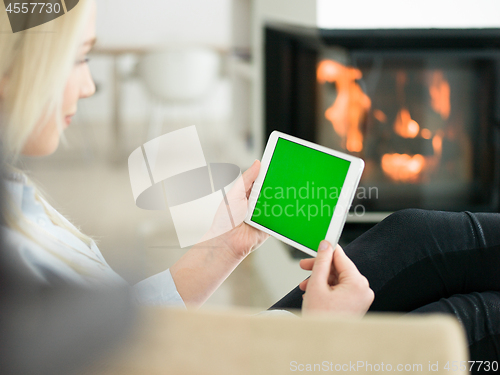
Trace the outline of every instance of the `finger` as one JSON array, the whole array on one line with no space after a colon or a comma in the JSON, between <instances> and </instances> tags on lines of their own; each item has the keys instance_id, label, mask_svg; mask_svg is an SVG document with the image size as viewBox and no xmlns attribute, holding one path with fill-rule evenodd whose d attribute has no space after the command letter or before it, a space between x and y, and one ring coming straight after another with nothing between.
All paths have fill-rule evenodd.
<instances>
[{"instance_id":1,"label":"finger","mask_svg":"<svg viewBox=\"0 0 500 375\"><path fill-rule=\"evenodd\" d=\"M334 263L335 256L334 254L332 262L332 266L330 274L330 278L334 284L330 284L333 285L337 283L338 283L339 272L337 270Z\"/></svg>"},{"instance_id":2,"label":"finger","mask_svg":"<svg viewBox=\"0 0 500 375\"><path fill-rule=\"evenodd\" d=\"M246 170L242 175L244 183L245 191L247 192L251 189L252 185L257 177L259 173L260 167L260 161L256 160L255 160L251 167Z\"/></svg>"},{"instance_id":3,"label":"finger","mask_svg":"<svg viewBox=\"0 0 500 375\"><path fill-rule=\"evenodd\" d=\"M339 277L341 273L351 272L359 272L355 265L345 253L341 246L338 244L336 250L333 256L333 262L336 273Z\"/></svg>"},{"instance_id":4,"label":"finger","mask_svg":"<svg viewBox=\"0 0 500 375\"><path fill-rule=\"evenodd\" d=\"M299 263L300 267L304 270L311 271L313 268L315 258L309 258L305 259L302 259Z\"/></svg>"},{"instance_id":5,"label":"finger","mask_svg":"<svg viewBox=\"0 0 500 375\"><path fill-rule=\"evenodd\" d=\"M305 279L307 280L303 280L299 285L299 289L303 291L306 291L307 286L308 282L309 279Z\"/></svg>"},{"instance_id":6,"label":"finger","mask_svg":"<svg viewBox=\"0 0 500 375\"><path fill-rule=\"evenodd\" d=\"M308 284L321 285L327 285L328 279L330 275L330 271L332 264L332 260L334 249L328 241L322 240L318 250L318 254L315 260L311 275L310 280Z\"/></svg>"}]
</instances>

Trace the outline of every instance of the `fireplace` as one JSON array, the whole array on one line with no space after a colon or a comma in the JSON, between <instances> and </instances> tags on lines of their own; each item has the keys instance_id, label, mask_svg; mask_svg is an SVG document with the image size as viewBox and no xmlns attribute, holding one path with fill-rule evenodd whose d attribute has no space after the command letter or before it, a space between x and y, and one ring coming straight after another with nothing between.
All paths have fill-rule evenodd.
<instances>
[{"instance_id":1,"label":"fireplace","mask_svg":"<svg viewBox=\"0 0 500 375\"><path fill-rule=\"evenodd\" d=\"M311 29L281 25L267 25L265 32L265 116L266 137L275 129L363 158L367 165L348 221L375 222L390 212L405 208L417 208L458 211L464 210L500 212L500 29L332 30Z\"/></svg>"}]
</instances>

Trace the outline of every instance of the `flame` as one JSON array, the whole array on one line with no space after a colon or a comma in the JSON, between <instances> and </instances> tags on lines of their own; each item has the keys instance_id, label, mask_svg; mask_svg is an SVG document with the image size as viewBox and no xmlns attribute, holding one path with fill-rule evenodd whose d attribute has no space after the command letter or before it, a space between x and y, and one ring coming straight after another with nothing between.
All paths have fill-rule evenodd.
<instances>
[{"instance_id":1,"label":"flame","mask_svg":"<svg viewBox=\"0 0 500 375\"><path fill-rule=\"evenodd\" d=\"M361 130L362 121L371 108L371 100L362 90L356 80L362 79L362 72L358 69L346 66L331 60L323 60L317 66L317 79L320 84L330 83L335 84L337 96L334 102L325 112L325 118L331 122L334 130L343 140L343 145L349 152L359 152L363 150L363 134ZM429 156L392 153L387 153L382 156L381 167L384 174L393 181L405 183L419 183L429 178L432 173L438 171L442 156L443 144L443 137L450 137L441 130L436 132L426 128L421 128L419 124L411 118L410 112L405 106L405 93L404 88L409 78L405 71L398 71L396 77L396 90L400 108L393 125L394 132L404 138L414 138L419 137L432 141L433 155ZM451 109L450 102L450 86L442 71L437 70L431 74L429 82L429 91L433 110L445 120L449 118ZM387 123L387 115L379 109L373 109L373 117L381 123Z\"/></svg>"},{"instance_id":2,"label":"flame","mask_svg":"<svg viewBox=\"0 0 500 375\"><path fill-rule=\"evenodd\" d=\"M421 138L432 140L433 156L425 156L418 154L412 156L408 154L389 153L382 155L381 166L384 174L394 181L406 183L415 183L420 182L427 176L438 169L442 154L443 139L444 133L440 130L434 136L430 130L426 128L421 129L418 123L412 119L409 110L403 107L398 113L394 125L394 132L404 138L415 138L420 134ZM450 112L450 87L441 71L435 71L432 75L431 81L429 89L431 97L431 106L444 119L448 119ZM396 78L397 84L398 96L404 98L404 86L408 76L403 72L398 72Z\"/></svg>"},{"instance_id":3,"label":"flame","mask_svg":"<svg viewBox=\"0 0 500 375\"><path fill-rule=\"evenodd\" d=\"M420 130L420 127L416 121L412 120L409 112L406 108L402 108L397 115L394 124L394 131L402 137L407 138L415 138L418 134Z\"/></svg>"},{"instance_id":4,"label":"flame","mask_svg":"<svg viewBox=\"0 0 500 375\"><path fill-rule=\"evenodd\" d=\"M443 135L440 130L432 139L432 143L434 154L425 158L422 154L418 154L411 156L407 154L400 154L396 153L392 154L385 154L382 156L381 165L384 174L394 181L406 183L414 183L419 182L422 180L424 173L430 173L436 170L441 160L442 150ZM422 133L427 130L430 139L431 132L428 129L422 129Z\"/></svg>"},{"instance_id":5,"label":"flame","mask_svg":"<svg viewBox=\"0 0 500 375\"><path fill-rule=\"evenodd\" d=\"M423 155L418 154L411 156L407 154L401 154L396 153L392 154L383 154L381 162L382 169L387 176L393 180L396 181L408 183L413 183L418 181L423 170L426 164L426 160Z\"/></svg>"},{"instance_id":6,"label":"flame","mask_svg":"<svg viewBox=\"0 0 500 375\"><path fill-rule=\"evenodd\" d=\"M324 60L319 63L317 70L317 79L319 83L335 83L337 91L337 96L335 101L325 112L326 119L330 121L336 133L341 137L345 138L345 148L351 152L360 152L363 148L363 136L360 127L363 118L371 107L371 100L362 90L355 80L362 78L361 70L354 68L345 66L337 62L330 60Z\"/></svg>"},{"instance_id":7,"label":"flame","mask_svg":"<svg viewBox=\"0 0 500 375\"><path fill-rule=\"evenodd\" d=\"M431 105L433 109L436 113L440 114L442 119L444 120L448 119L451 110L450 97L450 86L448 82L444 77L443 71L438 70L433 72L430 82L429 91L431 98Z\"/></svg>"},{"instance_id":8,"label":"flame","mask_svg":"<svg viewBox=\"0 0 500 375\"><path fill-rule=\"evenodd\" d=\"M380 122L382 123L386 123L387 121L387 117L384 112L378 109L375 109L373 112L374 117Z\"/></svg>"},{"instance_id":9,"label":"flame","mask_svg":"<svg viewBox=\"0 0 500 375\"><path fill-rule=\"evenodd\" d=\"M425 128L423 128L420 133L421 137L425 139L431 139L432 137L432 133L429 129Z\"/></svg>"},{"instance_id":10,"label":"flame","mask_svg":"<svg viewBox=\"0 0 500 375\"><path fill-rule=\"evenodd\" d=\"M436 134L432 140L432 144L434 153L434 155L439 157L440 158L442 154L442 142L443 138L441 134Z\"/></svg>"}]
</instances>

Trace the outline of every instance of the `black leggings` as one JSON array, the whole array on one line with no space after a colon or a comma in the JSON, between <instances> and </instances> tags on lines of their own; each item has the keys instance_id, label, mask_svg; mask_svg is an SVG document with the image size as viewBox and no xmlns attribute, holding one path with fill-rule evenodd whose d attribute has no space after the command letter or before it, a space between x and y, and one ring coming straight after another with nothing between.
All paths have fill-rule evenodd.
<instances>
[{"instance_id":1,"label":"black leggings","mask_svg":"<svg viewBox=\"0 0 500 375\"><path fill-rule=\"evenodd\" d=\"M458 213L409 209L394 213L345 247L345 252L369 281L376 297L369 311L388 311L418 313L430 313L435 312L452 314L458 318L465 328L468 340L471 360L500 361L500 213ZM274 305L270 309L301 309L303 292L297 287Z\"/></svg>"}]
</instances>

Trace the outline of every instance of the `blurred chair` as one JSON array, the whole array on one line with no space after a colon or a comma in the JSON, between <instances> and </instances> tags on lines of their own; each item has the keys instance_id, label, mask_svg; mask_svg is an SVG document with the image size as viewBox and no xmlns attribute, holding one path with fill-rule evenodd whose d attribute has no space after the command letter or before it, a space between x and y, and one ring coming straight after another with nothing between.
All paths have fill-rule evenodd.
<instances>
[{"instance_id":1,"label":"blurred chair","mask_svg":"<svg viewBox=\"0 0 500 375\"><path fill-rule=\"evenodd\" d=\"M164 114L167 108L172 113L185 111L194 114L201 109L200 103L208 94L216 82L219 75L220 65L220 56L214 49L201 47L186 47L148 53L141 57L137 67L137 72L154 100L147 137L147 141L161 134ZM199 113L199 118L202 119L202 113ZM187 123L183 125L193 125Z\"/></svg>"},{"instance_id":2,"label":"blurred chair","mask_svg":"<svg viewBox=\"0 0 500 375\"><path fill-rule=\"evenodd\" d=\"M460 323L451 316L434 314L414 314L403 316L392 314L368 314L364 319L334 316L301 318L282 316L247 316L252 310L228 311L192 311L158 308L142 309L141 321L143 325L138 326L133 337L114 355L97 362L82 375L155 375L172 374L195 375L283 375L292 373L333 372L370 374L382 371L463 375L467 374L468 354L466 337Z\"/></svg>"}]
</instances>

